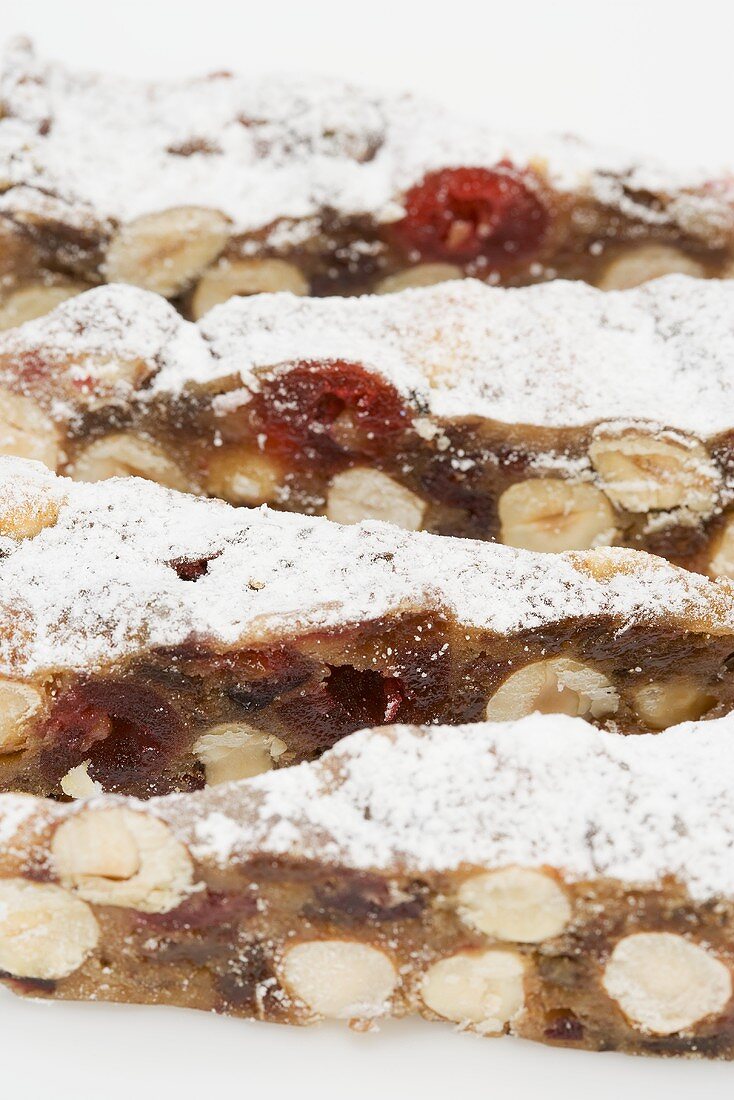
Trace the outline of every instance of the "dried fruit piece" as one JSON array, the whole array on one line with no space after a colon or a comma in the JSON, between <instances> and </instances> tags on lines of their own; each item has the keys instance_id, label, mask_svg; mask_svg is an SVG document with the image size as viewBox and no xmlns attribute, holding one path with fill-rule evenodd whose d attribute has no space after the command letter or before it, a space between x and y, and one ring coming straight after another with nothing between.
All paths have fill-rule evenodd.
<instances>
[{"instance_id":1,"label":"dried fruit piece","mask_svg":"<svg viewBox=\"0 0 734 1100\"><path fill-rule=\"evenodd\" d=\"M125 680L91 677L56 695L48 717L41 730L41 755L39 763L47 782L55 785L70 768L86 758L90 759L90 773L107 791L137 794L145 798L171 790L169 768L172 755L182 750L184 738L181 716L162 691L132 677Z\"/></svg>"},{"instance_id":2,"label":"dried fruit piece","mask_svg":"<svg viewBox=\"0 0 734 1100\"><path fill-rule=\"evenodd\" d=\"M542 552L557 552L574 549L586 549L601 544L609 544L617 535L614 510L601 490L587 483L574 483L563 479L543 478L515 483L503 493L498 503L500 526L499 540L507 545Z\"/></svg>"},{"instance_id":3,"label":"dried fruit piece","mask_svg":"<svg viewBox=\"0 0 734 1100\"><path fill-rule=\"evenodd\" d=\"M22 750L26 746L28 720L42 708L45 698L39 689L29 684L0 678L0 755Z\"/></svg>"},{"instance_id":4,"label":"dried fruit piece","mask_svg":"<svg viewBox=\"0 0 734 1100\"><path fill-rule=\"evenodd\" d=\"M425 260L468 262L482 257L497 266L538 251L549 225L548 211L536 192L536 182L530 171L520 172L509 164L500 164L494 170L467 167L446 169L428 174L421 183L410 190L404 199L405 216L389 228L389 236L407 254L416 254Z\"/></svg>"},{"instance_id":5,"label":"dried fruit piece","mask_svg":"<svg viewBox=\"0 0 734 1100\"><path fill-rule=\"evenodd\" d=\"M270 450L290 456L298 453L299 459L321 463L332 458L341 458L348 451L371 454L380 452L385 435L399 431L409 425L409 416L399 395L392 385L357 364L335 361L328 363L302 363L262 381L261 392L254 399L253 406Z\"/></svg>"},{"instance_id":6,"label":"dried fruit piece","mask_svg":"<svg viewBox=\"0 0 734 1100\"><path fill-rule=\"evenodd\" d=\"M41 462L52 470L56 470L60 460L60 443L59 434L53 422L31 398L12 393L4 388L0 388L0 455L12 455Z\"/></svg>"},{"instance_id":7,"label":"dried fruit piece","mask_svg":"<svg viewBox=\"0 0 734 1100\"><path fill-rule=\"evenodd\" d=\"M283 982L292 994L302 1001L315 1013L326 1018L337 1019L366 1018L380 1015L387 1011L387 1003L398 982L398 974L392 961L386 953L370 945L355 941L334 939L299 943L290 948L285 955L281 968Z\"/></svg>"},{"instance_id":8,"label":"dried fruit piece","mask_svg":"<svg viewBox=\"0 0 734 1100\"><path fill-rule=\"evenodd\" d=\"M524 1008L524 984L525 962L519 954L504 950L463 951L432 965L425 974L421 988L421 995L425 1005L439 1016L463 1025L473 1025L474 1029L486 1034L498 1033Z\"/></svg>"},{"instance_id":9,"label":"dried fruit piece","mask_svg":"<svg viewBox=\"0 0 734 1100\"><path fill-rule=\"evenodd\" d=\"M245 296L258 293L288 292L300 296L308 294L309 286L307 280L295 265L283 260L272 258L268 259L222 260L203 274L193 295L191 309L194 320L198 320L214 307L234 296Z\"/></svg>"},{"instance_id":10,"label":"dried fruit piece","mask_svg":"<svg viewBox=\"0 0 734 1100\"><path fill-rule=\"evenodd\" d=\"M270 770L278 759L286 751L287 745L275 735L265 733L244 723L227 723L212 728L198 738L192 749L194 756L204 765L207 785L212 786L222 783L251 777Z\"/></svg>"},{"instance_id":11,"label":"dried fruit piece","mask_svg":"<svg viewBox=\"0 0 734 1100\"><path fill-rule=\"evenodd\" d=\"M597 282L600 289L607 290L625 290L666 275L678 273L696 277L704 277L706 273L702 265L680 249L670 245L660 244L647 244L623 253L611 261Z\"/></svg>"},{"instance_id":12,"label":"dried fruit piece","mask_svg":"<svg viewBox=\"0 0 734 1100\"><path fill-rule=\"evenodd\" d=\"M644 1031L660 1035L669 1035L690 1028L706 1017L723 1011L732 996L732 980L730 970L709 951L679 935L661 932L632 934L618 942L605 969L602 983L607 992L619 1005L627 1017Z\"/></svg>"},{"instance_id":13,"label":"dried fruit piece","mask_svg":"<svg viewBox=\"0 0 734 1100\"><path fill-rule=\"evenodd\" d=\"M191 891L193 878L193 865L187 850L165 823L152 815L123 808L85 810L65 820L56 831L51 845L55 869L63 885L71 889L87 900L99 904L132 908L151 913L164 913L176 908Z\"/></svg>"},{"instance_id":14,"label":"dried fruit piece","mask_svg":"<svg viewBox=\"0 0 734 1100\"><path fill-rule=\"evenodd\" d=\"M57 886L10 878L0 881L0 969L16 977L48 981L57 980L68 976L80 967L99 942L99 926L89 906Z\"/></svg>"},{"instance_id":15,"label":"dried fruit piece","mask_svg":"<svg viewBox=\"0 0 734 1100\"><path fill-rule=\"evenodd\" d=\"M465 922L486 934L504 940L522 943L537 943L561 934L571 918L571 906L566 893L555 879L540 871L515 867L510 867L497 871L487 872L472 876L462 884L457 894L458 911Z\"/></svg>"},{"instance_id":16,"label":"dried fruit piece","mask_svg":"<svg viewBox=\"0 0 734 1100\"><path fill-rule=\"evenodd\" d=\"M50 284L39 282L29 283L11 293L0 305L0 330L5 330L20 325L44 315L65 301L89 289L91 284L79 282L65 281Z\"/></svg>"},{"instance_id":17,"label":"dried fruit piece","mask_svg":"<svg viewBox=\"0 0 734 1100\"><path fill-rule=\"evenodd\" d=\"M672 681L658 681L649 683L637 690L634 696L634 705L638 714L650 728L660 730L682 722L697 720L716 704L716 698L708 694L692 679L685 678Z\"/></svg>"},{"instance_id":18,"label":"dried fruit piece","mask_svg":"<svg viewBox=\"0 0 734 1100\"><path fill-rule=\"evenodd\" d=\"M697 441L655 437L634 431L617 434L599 433L589 447L589 457L601 480L602 487L614 504L631 512L641 513L685 507L695 512L709 514L715 506L721 476L703 445Z\"/></svg>"},{"instance_id":19,"label":"dried fruit piece","mask_svg":"<svg viewBox=\"0 0 734 1100\"><path fill-rule=\"evenodd\" d=\"M193 206L175 208L142 216L122 227L109 243L104 268L107 281L133 284L171 298L185 289L216 259L229 238L229 221L223 214L213 209Z\"/></svg>"},{"instance_id":20,"label":"dried fruit piece","mask_svg":"<svg viewBox=\"0 0 734 1100\"><path fill-rule=\"evenodd\" d=\"M332 481L327 496L326 516L333 521L345 524L356 523L366 519L379 520L391 523L408 530L421 530L426 510L426 503L417 495L380 471L367 467L353 467L337 475Z\"/></svg>"},{"instance_id":21,"label":"dried fruit piece","mask_svg":"<svg viewBox=\"0 0 734 1100\"><path fill-rule=\"evenodd\" d=\"M335 722L349 726L352 730L395 721L409 690L401 679L372 669L360 669L347 664L339 666L328 666L328 677L323 683L321 692L314 697L315 708L314 719L323 706L324 712L322 718L331 725Z\"/></svg>"},{"instance_id":22,"label":"dried fruit piece","mask_svg":"<svg viewBox=\"0 0 734 1100\"><path fill-rule=\"evenodd\" d=\"M463 272L458 266L446 263L426 263L415 265L387 276L379 282L375 288L375 294L395 293L406 289L432 286L443 282L463 278Z\"/></svg>"},{"instance_id":23,"label":"dried fruit piece","mask_svg":"<svg viewBox=\"0 0 734 1100\"><path fill-rule=\"evenodd\" d=\"M238 505L256 505L276 501L283 477L280 465L272 458L250 447L226 447L214 454L209 463L206 478L206 488L208 493Z\"/></svg>"},{"instance_id":24,"label":"dried fruit piece","mask_svg":"<svg viewBox=\"0 0 734 1100\"><path fill-rule=\"evenodd\" d=\"M184 473L162 449L142 435L132 432L121 432L111 434L95 441L78 453L69 471L71 477L78 481L96 482L113 477L135 476L147 479L169 488L187 491L192 488Z\"/></svg>"},{"instance_id":25,"label":"dried fruit piece","mask_svg":"<svg viewBox=\"0 0 734 1100\"><path fill-rule=\"evenodd\" d=\"M487 704L486 718L493 721L515 720L533 712L565 714L599 719L615 713L619 705L619 696L609 679L600 671L571 658L552 658L527 665L510 676L498 689Z\"/></svg>"}]
</instances>

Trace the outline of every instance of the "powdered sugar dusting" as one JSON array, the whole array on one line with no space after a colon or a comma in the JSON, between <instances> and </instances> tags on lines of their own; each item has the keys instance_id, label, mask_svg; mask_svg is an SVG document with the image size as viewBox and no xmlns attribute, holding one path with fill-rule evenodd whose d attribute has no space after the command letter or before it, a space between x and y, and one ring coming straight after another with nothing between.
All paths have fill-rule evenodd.
<instances>
[{"instance_id":1,"label":"powdered sugar dusting","mask_svg":"<svg viewBox=\"0 0 734 1100\"><path fill-rule=\"evenodd\" d=\"M0 377L16 387L32 391L34 379L38 379L36 356L42 356L44 385L51 394L52 409L59 418L71 417L79 406L114 401L125 404L133 400L136 390L168 363L173 363L182 374L202 375L211 364L210 355L196 326L187 323L164 298L137 288L120 284L96 288L66 301L44 316L3 333L0 343Z\"/></svg>"},{"instance_id":2,"label":"powdered sugar dusting","mask_svg":"<svg viewBox=\"0 0 734 1100\"><path fill-rule=\"evenodd\" d=\"M121 403L145 405L227 376L242 377L243 392L227 393L226 400L235 404L260 387L262 378L307 360L356 362L384 376L420 416L430 413L437 417L479 416L504 423L564 427L606 422L649 422L708 438L732 427L734 388L734 280L697 280L677 274L628 291L606 293L577 282L557 282L519 289L500 289L468 279L381 297L309 299L274 293L232 299L194 324L184 321L166 301L143 290L121 285L101 286L66 302L49 314L0 336L0 381L53 400L53 410L61 420L100 396L106 383ZM43 370L26 372L27 362L41 362Z\"/></svg>"},{"instance_id":3,"label":"powdered sugar dusting","mask_svg":"<svg viewBox=\"0 0 734 1100\"><path fill-rule=\"evenodd\" d=\"M169 347L180 331L193 328L183 321L175 309L163 298L135 287L120 284L112 287L103 286L63 302L51 312L17 329L10 329L4 339L8 350L21 349L42 339L51 355L62 361L74 356L91 359L99 363L105 360L130 360L139 359L154 363L163 349Z\"/></svg>"},{"instance_id":4,"label":"powdered sugar dusting","mask_svg":"<svg viewBox=\"0 0 734 1100\"><path fill-rule=\"evenodd\" d=\"M32 210L42 195L54 196L72 223L107 231L110 219L124 221L148 212L192 204L216 208L230 216L237 231L271 228L272 241L282 244L303 238L303 224L329 209L343 216L368 215L382 222L400 217L400 195L432 168L458 165L493 166L507 157L518 166L542 162L555 188L593 193L603 202L650 222L690 221L697 211L704 214L713 230L731 218L724 201L711 192L689 193L722 172L700 169L675 173L654 164L639 166L628 155L595 149L569 136L538 140L503 134L455 117L435 105L406 96L376 93L327 79L267 79L256 82L222 73L193 80L154 84L67 70L38 60L23 41L8 51L1 91L6 117L0 123L0 167L9 189L0 201L0 208L12 211ZM642 191L661 196L654 206L636 200Z\"/></svg>"},{"instance_id":5,"label":"powdered sugar dusting","mask_svg":"<svg viewBox=\"0 0 734 1100\"><path fill-rule=\"evenodd\" d=\"M476 415L506 423L569 426L619 419L646 420L708 436L731 427L734 392L734 281L700 281L679 274L628 291L604 292L578 282L558 282L520 289L501 289L468 280L389 295L348 299L303 299L284 294L232 299L203 318L199 327L217 359L222 376L240 370L247 385L256 387L258 371L299 361L340 359L361 363L383 374L420 408L445 417ZM163 373L157 381L160 387L181 385L174 373Z\"/></svg>"},{"instance_id":6,"label":"powdered sugar dusting","mask_svg":"<svg viewBox=\"0 0 734 1100\"><path fill-rule=\"evenodd\" d=\"M176 646L191 640L232 647L374 620L415 610L453 619L467 626L500 633L524 630L576 616L607 616L622 629L634 620L681 622L687 627L725 633L734 629L734 602L729 587L676 568L659 559L622 550L609 552L603 580L585 571L586 554L541 555L497 545L401 531L388 524L368 523L346 527L328 521L260 509L246 510L173 492L139 479L116 479L92 485L54 479L63 491L57 522L31 539L6 543L7 554L0 562L0 672L17 676L54 668L88 669L156 646ZM22 459L0 459L0 502L30 467ZM208 571L193 584L180 578L171 561L208 559Z\"/></svg>"},{"instance_id":7,"label":"powdered sugar dusting","mask_svg":"<svg viewBox=\"0 0 734 1100\"><path fill-rule=\"evenodd\" d=\"M37 803L33 798L23 795L5 794L2 798L0 810L0 846L6 846L10 844L18 831L26 821L36 813Z\"/></svg>"},{"instance_id":8,"label":"powdered sugar dusting","mask_svg":"<svg viewBox=\"0 0 734 1100\"><path fill-rule=\"evenodd\" d=\"M0 467L4 461L13 467L13 477L5 476L0 483L2 487L0 495L0 515L16 512L26 512L41 500L50 501L60 501L64 496L64 480L55 476L53 472L38 462L0 459Z\"/></svg>"},{"instance_id":9,"label":"powdered sugar dusting","mask_svg":"<svg viewBox=\"0 0 734 1100\"><path fill-rule=\"evenodd\" d=\"M657 883L665 875L675 875L697 898L734 894L734 816L732 805L734 718L676 726L658 735L622 737L597 731L578 718L533 715L514 723L416 729L409 726L362 732L345 739L318 761L170 802L162 800L149 804L183 830L199 859L219 862L280 855L356 868L414 874L455 869L465 865L500 867L512 864L557 867L571 880L604 876L637 883Z\"/></svg>"}]
</instances>

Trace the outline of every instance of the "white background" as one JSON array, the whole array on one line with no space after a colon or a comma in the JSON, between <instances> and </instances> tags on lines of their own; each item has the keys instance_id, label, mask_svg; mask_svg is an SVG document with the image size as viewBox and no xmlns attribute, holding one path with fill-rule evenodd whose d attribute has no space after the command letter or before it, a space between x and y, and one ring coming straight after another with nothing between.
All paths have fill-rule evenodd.
<instances>
[{"instance_id":1,"label":"white background","mask_svg":"<svg viewBox=\"0 0 734 1100\"><path fill-rule=\"evenodd\" d=\"M75 64L141 75L182 75L225 68L248 72L297 71L325 73L395 88L414 88L507 128L567 130L643 152L654 151L682 160L734 160L734 136L731 125L734 11L727 0L423 0L238 0L0 0L0 36L29 33L43 51Z\"/></svg>"},{"instance_id":2,"label":"white background","mask_svg":"<svg viewBox=\"0 0 734 1100\"><path fill-rule=\"evenodd\" d=\"M43 53L83 66L152 77L228 68L249 72L318 71L394 88L411 87L506 128L574 130L595 140L683 162L734 163L734 5L706 0L502 0L423 0L417 3L398 0L259 0L255 3L215 0L0 0L0 34L30 33ZM709 1100L732 1095L734 1067L550 1050L514 1040L491 1042L421 1022L385 1025L377 1035L360 1036L335 1027L295 1030L164 1009L23 1003L0 993L0 1096L13 1100L147 1099L159 1095L167 1100L241 1100L257 1097L333 1100L423 1099L574 1100L664 1095L669 1100L703 1094Z\"/></svg>"}]
</instances>

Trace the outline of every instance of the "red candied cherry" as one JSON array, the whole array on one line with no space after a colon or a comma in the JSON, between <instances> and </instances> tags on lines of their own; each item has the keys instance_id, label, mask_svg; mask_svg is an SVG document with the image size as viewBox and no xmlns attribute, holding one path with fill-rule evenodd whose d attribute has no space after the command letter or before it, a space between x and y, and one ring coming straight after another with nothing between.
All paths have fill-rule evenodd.
<instances>
[{"instance_id":1,"label":"red candied cherry","mask_svg":"<svg viewBox=\"0 0 734 1100\"><path fill-rule=\"evenodd\" d=\"M369 453L379 450L384 436L399 431L409 423L409 414L396 390L386 381L359 365L340 361L327 362L303 362L265 382L254 406L259 426L267 436L269 449L287 454L297 452L306 459L318 460L350 453Z\"/></svg>"},{"instance_id":2,"label":"red candied cherry","mask_svg":"<svg viewBox=\"0 0 734 1100\"><path fill-rule=\"evenodd\" d=\"M534 189L532 174L521 172L504 162L494 169L474 168L453 168L429 173L422 182L408 192L405 199L405 216L390 228L391 237L406 252L419 254L421 259L466 262L484 258L493 266L532 253L540 247L548 226L550 214Z\"/></svg>"},{"instance_id":3,"label":"red candied cherry","mask_svg":"<svg viewBox=\"0 0 734 1100\"><path fill-rule=\"evenodd\" d=\"M44 774L56 780L86 757L90 761L89 775L100 782L105 790L139 794L168 793L166 771L181 739L182 730L180 721L166 701L154 690L146 685L132 682L98 680L79 684L67 691L57 702L45 726L41 765Z\"/></svg>"},{"instance_id":4,"label":"red candied cherry","mask_svg":"<svg viewBox=\"0 0 734 1100\"><path fill-rule=\"evenodd\" d=\"M400 678L384 675L375 670L359 670L349 665L331 667L329 676L326 682L327 693L332 701L340 706L346 713L367 724L388 723L394 721L405 698L405 690Z\"/></svg>"},{"instance_id":5,"label":"red candied cherry","mask_svg":"<svg viewBox=\"0 0 734 1100\"><path fill-rule=\"evenodd\" d=\"M301 692L279 702L277 712L280 719L285 721L297 739L301 751L307 756L316 756L330 748L340 739L358 729L390 723L402 718L403 704L410 701L409 692L400 677L387 676L376 670L361 670L348 665L330 667L328 676L313 690Z\"/></svg>"}]
</instances>

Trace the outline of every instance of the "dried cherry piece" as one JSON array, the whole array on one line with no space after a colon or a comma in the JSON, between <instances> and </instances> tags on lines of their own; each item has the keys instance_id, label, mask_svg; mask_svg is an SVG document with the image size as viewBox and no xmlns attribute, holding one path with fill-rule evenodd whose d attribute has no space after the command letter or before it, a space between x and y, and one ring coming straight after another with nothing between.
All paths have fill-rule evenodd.
<instances>
[{"instance_id":1,"label":"dried cherry piece","mask_svg":"<svg viewBox=\"0 0 734 1100\"><path fill-rule=\"evenodd\" d=\"M476 168L450 168L427 174L421 183L411 189L405 197L405 216L389 228L390 236L403 251L417 254L424 260L467 262L483 258L495 266L535 252L541 244L549 225L549 212L534 189L532 173L519 171L504 161L494 169Z\"/></svg>"},{"instance_id":2,"label":"dried cherry piece","mask_svg":"<svg viewBox=\"0 0 734 1100\"><path fill-rule=\"evenodd\" d=\"M219 552L209 556L196 559L177 558L172 560L168 563L175 571L181 580L190 582L194 582L207 574L210 562L220 556Z\"/></svg>"},{"instance_id":3,"label":"dried cherry piece","mask_svg":"<svg viewBox=\"0 0 734 1100\"><path fill-rule=\"evenodd\" d=\"M57 702L44 728L41 767L49 777L58 780L71 768L85 759L90 759L89 775L100 782L105 790L145 795L166 792L166 765L175 751L182 732L181 722L171 707L152 688L125 681L98 680L80 684L66 692Z\"/></svg>"},{"instance_id":4,"label":"dried cherry piece","mask_svg":"<svg viewBox=\"0 0 734 1100\"><path fill-rule=\"evenodd\" d=\"M15 361L14 370L20 383L29 387L34 383L42 383L50 379L52 369L47 359L43 357L39 351L31 350L20 353ZM23 392L22 387L19 392Z\"/></svg>"},{"instance_id":5,"label":"dried cherry piece","mask_svg":"<svg viewBox=\"0 0 734 1100\"><path fill-rule=\"evenodd\" d=\"M399 394L388 382L357 364L335 361L325 363L303 362L265 382L253 406L259 429L267 436L267 448L287 456L297 452L302 458L319 462L347 454L379 452L385 436L398 432L409 424L410 416Z\"/></svg>"},{"instance_id":6,"label":"dried cherry piece","mask_svg":"<svg viewBox=\"0 0 734 1100\"><path fill-rule=\"evenodd\" d=\"M401 682L398 678L385 676L374 670L359 670L350 665L331 666L326 688L328 696L351 717L370 724L390 723L394 720L404 699L404 693Z\"/></svg>"},{"instance_id":7,"label":"dried cherry piece","mask_svg":"<svg viewBox=\"0 0 734 1100\"><path fill-rule=\"evenodd\" d=\"M331 880L315 885L312 901L303 906L302 915L308 919L327 919L333 922L347 925L364 921L378 923L416 919L420 917L426 906L426 893L422 885L415 883L410 891L402 894L392 891L388 883L363 873L344 877L337 881Z\"/></svg>"},{"instance_id":8,"label":"dried cherry piece","mask_svg":"<svg viewBox=\"0 0 734 1100\"><path fill-rule=\"evenodd\" d=\"M174 932L193 930L198 932L214 928L224 930L237 925L241 920L255 916L258 911L257 901L254 895L243 892L226 893L208 889L187 899L173 910L166 913L135 913L135 921L141 927L147 927Z\"/></svg>"},{"instance_id":9,"label":"dried cherry piece","mask_svg":"<svg viewBox=\"0 0 734 1100\"><path fill-rule=\"evenodd\" d=\"M544 1030L544 1037L551 1041L568 1042L577 1042L583 1039L585 1029L580 1020L569 1010L555 1010L550 1013L548 1019L549 1026Z\"/></svg>"},{"instance_id":10,"label":"dried cherry piece","mask_svg":"<svg viewBox=\"0 0 734 1100\"><path fill-rule=\"evenodd\" d=\"M408 693L402 680L397 677L385 676L374 670L358 670L351 666L331 666L329 676L313 690L305 691L276 704L278 716L287 724L289 731L289 746L308 759L319 756L343 737L359 729L391 722L397 719Z\"/></svg>"}]
</instances>

